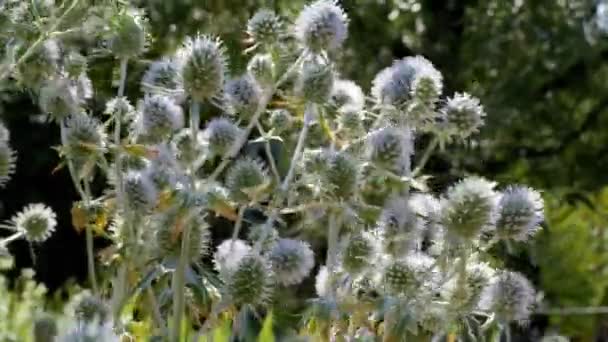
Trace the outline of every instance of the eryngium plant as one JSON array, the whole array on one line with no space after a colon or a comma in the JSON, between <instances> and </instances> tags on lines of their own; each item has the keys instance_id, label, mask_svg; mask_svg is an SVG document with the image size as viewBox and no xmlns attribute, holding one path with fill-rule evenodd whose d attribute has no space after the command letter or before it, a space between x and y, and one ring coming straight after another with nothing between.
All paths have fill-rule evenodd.
<instances>
[{"instance_id":1,"label":"eryngium plant","mask_svg":"<svg viewBox=\"0 0 608 342\"><path fill-rule=\"evenodd\" d=\"M543 220L543 204L539 192L523 186L503 187L481 177L466 177L439 193L428 192L423 168L434 150L470 138L484 125L485 110L478 99L466 93L443 94L443 75L423 56L408 56L379 71L367 96L361 87L341 73L333 58L347 41L348 16L336 0L318 0L306 6L292 24L266 8L254 14L245 29L253 45L245 74L230 75L226 51L220 38L204 35L187 38L180 50L151 62L140 80L141 99L125 95L129 62L146 53L146 16L123 0L92 17L76 20L68 31L57 31L59 23L40 33L36 41L22 36L22 48L10 50L11 63L3 67L1 77L12 76L32 93L42 112L60 126L62 145L58 148L80 197L72 212L75 228L86 229L90 292L77 303L73 319L83 324L58 336L109 339L134 329L124 318L134 311L160 340L183 341L188 331L205 337L221 318L234 318L234 332L242 335L249 319L260 320L271 311L302 310L281 301L301 297L298 285L315 281L318 297L309 302L303 326L292 329L320 339L343 340L445 335L480 336L490 329L527 321L535 306L534 288L522 274L500 268L501 262L487 252L494 243L528 243ZM0 242L0 248L21 237L36 245L50 238L56 227L56 214L44 204L28 205L3 227L15 232ZM95 27L101 29L93 38L104 41L102 52L117 60L116 98L96 98L86 71L100 51L77 43L90 40ZM15 153L10 147L8 130L0 125L0 187L7 183L14 171ZM100 258L93 253L92 232L106 230L113 244ZM42 13L60 22L79 6L75 0L71 6ZM9 0L7 25L18 32L23 20ZM414 140L430 136L430 143L421 156L415 159ZM90 182L100 175L108 181L106 191L92 192ZM201 121L200 110L204 107L221 114ZM107 102L103 114L91 103ZM211 237L229 236L213 247ZM100 279L95 268L104 267Z\"/></svg>"}]
</instances>

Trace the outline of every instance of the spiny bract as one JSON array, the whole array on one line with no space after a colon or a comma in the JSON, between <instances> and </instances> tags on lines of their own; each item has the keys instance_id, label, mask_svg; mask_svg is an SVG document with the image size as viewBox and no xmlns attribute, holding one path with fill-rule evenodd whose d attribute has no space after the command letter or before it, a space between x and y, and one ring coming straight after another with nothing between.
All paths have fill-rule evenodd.
<instances>
[{"instance_id":1,"label":"spiny bract","mask_svg":"<svg viewBox=\"0 0 608 342\"><path fill-rule=\"evenodd\" d=\"M37 203L28 205L20 212L11 219L13 225L16 230L23 233L26 239L30 242L40 243L46 241L52 234L57 226L56 215L52 209L43 204Z\"/></svg>"}]
</instances>

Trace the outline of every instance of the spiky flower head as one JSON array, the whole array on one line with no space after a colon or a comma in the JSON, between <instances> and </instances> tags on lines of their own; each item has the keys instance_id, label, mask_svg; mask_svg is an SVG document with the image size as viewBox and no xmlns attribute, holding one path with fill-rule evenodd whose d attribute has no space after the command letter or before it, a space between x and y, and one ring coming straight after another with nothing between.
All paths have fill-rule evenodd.
<instances>
[{"instance_id":1,"label":"spiky flower head","mask_svg":"<svg viewBox=\"0 0 608 342\"><path fill-rule=\"evenodd\" d=\"M0 141L0 188L3 188L11 178L15 171L16 160L17 160L16 154L9 146L7 141Z\"/></svg>"},{"instance_id":2,"label":"spiky flower head","mask_svg":"<svg viewBox=\"0 0 608 342\"><path fill-rule=\"evenodd\" d=\"M213 262L215 268L223 278L227 278L229 274L235 270L241 259L250 254L252 248L245 241L238 239L227 239L218 245L213 257Z\"/></svg>"},{"instance_id":3,"label":"spiky flower head","mask_svg":"<svg viewBox=\"0 0 608 342\"><path fill-rule=\"evenodd\" d=\"M324 168L324 175L329 185L329 192L338 197L344 199L349 197L353 194L357 187L358 169L358 165L353 157L345 152L341 152L325 151L325 157L323 158L326 164Z\"/></svg>"},{"instance_id":4,"label":"spiky flower head","mask_svg":"<svg viewBox=\"0 0 608 342\"><path fill-rule=\"evenodd\" d=\"M496 224L496 234L500 237L506 239L512 239L518 241L526 241L539 230L539 225L543 219L543 201L539 192L528 187L520 186L510 186L501 195L498 205L498 210Z\"/></svg>"},{"instance_id":5,"label":"spiky flower head","mask_svg":"<svg viewBox=\"0 0 608 342\"><path fill-rule=\"evenodd\" d=\"M136 111L133 105L129 101L126 97L115 97L106 102L106 107L103 114L114 117L120 117L123 122L128 122L133 121L136 117Z\"/></svg>"},{"instance_id":6,"label":"spiky flower head","mask_svg":"<svg viewBox=\"0 0 608 342\"><path fill-rule=\"evenodd\" d=\"M144 97L141 107L141 111L139 121L139 125L140 133L144 135L146 139L154 142L158 142L162 141L171 135L175 131L183 127L184 123L184 117L182 108L173 101L170 97L163 95L149 95Z\"/></svg>"},{"instance_id":7,"label":"spiky flower head","mask_svg":"<svg viewBox=\"0 0 608 342\"><path fill-rule=\"evenodd\" d=\"M473 260L466 263L464 278L456 277L451 278L441 289L441 296L450 304L450 309L461 314L466 314L475 309L480 299L481 294L484 289L491 281L495 274L495 270L486 263Z\"/></svg>"},{"instance_id":8,"label":"spiky flower head","mask_svg":"<svg viewBox=\"0 0 608 342\"><path fill-rule=\"evenodd\" d=\"M274 85L275 71L275 65L270 54L257 54L252 57L247 66L247 71L250 76L257 81L257 82L264 90Z\"/></svg>"},{"instance_id":9,"label":"spiky flower head","mask_svg":"<svg viewBox=\"0 0 608 342\"><path fill-rule=\"evenodd\" d=\"M146 43L146 36L141 16L133 11L126 11L116 18L111 36L109 40L109 47L113 55L120 59L134 58L144 52Z\"/></svg>"},{"instance_id":10,"label":"spiky flower head","mask_svg":"<svg viewBox=\"0 0 608 342\"><path fill-rule=\"evenodd\" d=\"M286 109L275 109L270 111L269 121L269 125L275 133L280 134L290 130L292 128L294 119L291 113Z\"/></svg>"},{"instance_id":11,"label":"spiky flower head","mask_svg":"<svg viewBox=\"0 0 608 342\"><path fill-rule=\"evenodd\" d=\"M274 11L267 9L260 9L251 17L247 23L247 34L250 36L254 43L267 46L278 42L284 34L284 25L282 20Z\"/></svg>"},{"instance_id":12,"label":"spiky flower head","mask_svg":"<svg viewBox=\"0 0 608 342\"><path fill-rule=\"evenodd\" d=\"M204 132L204 139L207 144L208 149L211 154L218 156L222 156L224 155L233 149L243 133L241 129L237 125L227 118L215 118L209 121Z\"/></svg>"},{"instance_id":13,"label":"spiky flower head","mask_svg":"<svg viewBox=\"0 0 608 342\"><path fill-rule=\"evenodd\" d=\"M348 236L345 240L340 253L341 265L344 270L352 274L356 274L361 272L374 262L375 254L379 251L376 242L376 238L367 232L356 232Z\"/></svg>"},{"instance_id":14,"label":"spiky flower head","mask_svg":"<svg viewBox=\"0 0 608 342\"><path fill-rule=\"evenodd\" d=\"M407 175L410 171L410 159L413 152L412 136L410 130L405 128L398 128L391 126L386 126L370 134L366 140L367 159L376 167L390 171L398 175Z\"/></svg>"},{"instance_id":15,"label":"spiky flower head","mask_svg":"<svg viewBox=\"0 0 608 342\"><path fill-rule=\"evenodd\" d=\"M323 103L327 101L331 93L334 81L334 75L332 66L326 62L314 60L307 60L302 65L296 85L296 92L307 101L314 103Z\"/></svg>"},{"instance_id":16,"label":"spiky flower head","mask_svg":"<svg viewBox=\"0 0 608 342\"><path fill-rule=\"evenodd\" d=\"M191 38L187 40L179 54L183 61L182 76L184 84L184 88L193 100L201 102L214 97L220 93L223 87L226 70L226 59L224 49L220 40L206 36L198 36L195 38Z\"/></svg>"},{"instance_id":17,"label":"spiky flower head","mask_svg":"<svg viewBox=\"0 0 608 342\"><path fill-rule=\"evenodd\" d=\"M419 296L422 292L428 292L429 288L429 281L432 277L432 268L434 263L433 259L422 254L413 254L397 259L391 259L387 260L387 264L384 268L382 277L385 290L388 294L398 296L403 296L411 298Z\"/></svg>"},{"instance_id":18,"label":"spiky flower head","mask_svg":"<svg viewBox=\"0 0 608 342\"><path fill-rule=\"evenodd\" d=\"M259 243L261 247L261 251L266 252L270 251L275 245L279 239L279 234L277 230L270 224L257 224L250 227L247 236L247 240L254 246Z\"/></svg>"},{"instance_id":19,"label":"spiky flower head","mask_svg":"<svg viewBox=\"0 0 608 342\"><path fill-rule=\"evenodd\" d=\"M207 254L210 240L210 231L207 224L202 217L196 216L189 218L184 215L184 212L177 210L172 210L161 214L156 222L156 240L159 252L161 256L179 257L180 255L184 231L187 227L190 231L189 239L187 243L188 249L188 258L192 261L196 261Z\"/></svg>"},{"instance_id":20,"label":"spiky flower head","mask_svg":"<svg viewBox=\"0 0 608 342\"><path fill-rule=\"evenodd\" d=\"M150 64L150 65L142 77L141 86L143 92L151 94L160 94L169 96L176 100L177 103L181 102L184 94L181 70L182 66L181 61L176 58L164 58Z\"/></svg>"},{"instance_id":21,"label":"spiky flower head","mask_svg":"<svg viewBox=\"0 0 608 342\"><path fill-rule=\"evenodd\" d=\"M338 4L336 0L318 0L313 3L306 6L295 21L295 36L302 45L312 51L317 52L324 50L335 50L339 48L347 38L348 32L348 19L342 8Z\"/></svg>"},{"instance_id":22,"label":"spiky flower head","mask_svg":"<svg viewBox=\"0 0 608 342\"><path fill-rule=\"evenodd\" d=\"M495 219L497 196L496 192L494 191L495 183L479 177L469 177L460 181L448 189L446 197L442 202L442 223L446 228L448 234L452 237L461 239L465 242L468 240L476 238L483 229L487 228L493 224Z\"/></svg>"},{"instance_id":23,"label":"spiky flower head","mask_svg":"<svg viewBox=\"0 0 608 342\"><path fill-rule=\"evenodd\" d=\"M409 202L410 206L414 212L420 219L422 222L422 228L421 247L423 251L431 255L439 255L442 251L445 234L444 228L441 224L441 205L439 200L431 194L419 193L415 193L410 197Z\"/></svg>"},{"instance_id":24,"label":"spiky flower head","mask_svg":"<svg viewBox=\"0 0 608 342\"><path fill-rule=\"evenodd\" d=\"M412 98L413 95L427 97L432 97L427 93L437 94L441 94L443 86L443 82L441 73L435 69L432 63L422 56L417 56L413 57L406 57L400 60L395 61L392 66L386 68L377 74L372 83L372 94L378 104L400 107Z\"/></svg>"},{"instance_id":25,"label":"spiky flower head","mask_svg":"<svg viewBox=\"0 0 608 342\"><path fill-rule=\"evenodd\" d=\"M378 232L383 242L386 252L393 255L403 255L415 249L418 245L420 241L422 225L422 221L411 207L407 199L402 197L392 197L386 203L380 215L378 223Z\"/></svg>"},{"instance_id":26,"label":"spiky flower head","mask_svg":"<svg viewBox=\"0 0 608 342\"><path fill-rule=\"evenodd\" d=\"M105 133L101 124L94 118L84 113L76 113L69 116L66 121L63 133L63 142L66 154L75 165L76 169L80 172L82 167L89 161L95 161L102 152L105 145Z\"/></svg>"},{"instance_id":27,"label":"spiky flower head","mask_svg":"<svg viewBox=\"0 0 608 342\"><path fill-rule=\"evenodd\" d=\"M43 43L36 47L26 60L18 66L18 78L21 83L27 87L35 88L42 82L56 75L59 70L59 63L61 55L60 47L57 40L53 39L46 39Z\"/></svg>"},{"instance_id":28,"label":"spiky flower head","mask_svg":"<svg viewBox=\"0 0 608 342\"><path fill-rule=\"evenodd\" d=\"M234 269L229 275L225 281L225 289L228 296L235 305L263 305L267 303L270 298L274 281L273 277L272 268L269 262L261 256L253 254L248 254L239 260Z\"/></svg>"},{"instance_id":29,"label":"spiky flower head","mask_svg":"<svg viewBox=\"0 0 608 342\"><path fill-rule=\"evenodd\" d=\"M13 216L11 220L13 225L17 231L22 232L27 240L30 242L39 243L46 241L52 234L55 230L57 224L56 215L51 208L39 203L31 204L22 209L22 211Z\"/></svg>"},{"instance_id":30,"label":"spiky flower head","mask_svg":"<svg viewBox=\"0 0 608 342\"><path fill-rule=\"evenodd\" d=\"M168 186L174 186L178 181L184 177L184 173L179 164L176 158L176 146L171 143L162 143L155 145L149 145L149 149L152 153L152 157L147 164L145 169L143 171L144 177L149 178L158 189L162 189Z\"/></svg>"},{"instance_id":31,"label":"spiky flower head","mask_svg":"<svg viewBox=\"0 0 608 342\"><path fill-rule=\"evenodd\" d=\"M447 99L445 106L441 111L442 116L439 127L445 134L454 135L464 139L477 132L484 123L484 118L486 114L478 99L466 93L457 93L452 97Z\"/></svg>"},{"instance_id":32,"label":"spiky flower head","mask_svg":"<svg viewBox=\"0 0 608 342\"><path fill-rule=\"evenodd\" d=\"M226 179L226 186L230 191L233 199L240 202L248 202L252 199L251 194L259 188L268 184L269 180L268 174L261 162L250 158L247 157L237 160L227 172Z\"/></svg>"},{"instance_id":33,"label":"spiky flower head","mask_svg":"<svg viewBox=\"0 0 608 342\"><path fill-rule=\"evenodd\" d=\"M229 111L233 115L237 115L242 119L249 119L257 110L261 97L261 88L254 78L248 75L244 75L237 78L232 79L226 82L224 89L224 99Z\"/></svg>"},{"instance_id":34,"label":"spiky flower head","mask_svg":"<svg viewBox=\"0 0 608 342\"><path fill-rule=\"evenodd\" d=\"M148 174L137 171L130 171L125 174L123 187L125 198L130 208L137 211L147 212L155 206L157 201L157 189L154 183Z\"/></svg>"},{"instance_id":35,"label":"spiky flower head","mask_svg":"<svg viewBox=\"0 0 608 342\"><path fill-rule=\"evenodd\" d=\"M361 88L354 82L350 80L336 79L333 83L330 99L330 104L341 112L359 112L363 110L365 102L365 97Z\"/></svg>"},{"instance_id":36,"label":"spiky flower head","mask_svg":"<svg viewBox=\"0 0 608 342\"><path fill-rule=\"evenodd\" d=\"M54 120L59 121L71 114L79 112L82 99L79 98L78 94L78 90L70 79L64 78L59 78L45 82L39 92L39 106L44 113L50 114Z\"/></svg>"},{"instance_id":37,"label":"spiky flower head","mask_svg":"<svg viewBox=\"0 0 608 342\"><path fill-rule=\"evenodd\" d=\"M172 140L176 148L177 158L183 165L192 165L197 163L204 158L204 134L202 131L198 131L194 140L192 138L192 133L190 128L184 128L175 134Z\"/></svg>"},{"instance_id":38,"label":"spiky flower head","mask_svg":"<svg viewBox=\"0 0 608 342\"><path fill-rule=\"evenodd\" d=\"M504 271L495 276L487 286L482 290L479 306L481 309L495 314L498 321L502 323L516 322L521 323L525 323L529 318L535 304L535 291L529 280L519 273L508 271Z\"/></svg>"},{"instance_id":39,"label":"spiky flower head","mask_svg":"<svg viewBox=\"0 0 608 342\"><path fill-rule=\"evenodd\" d=\"M85 290L75 296L72 302L69 306L76 318L83 323L88 323L95 322L101 325L109 319L110 312L106 304L98 297L94 295L87 290Z\"/></svg>"},{"instance_id":40,"label":"spiky flower head","mask_svg":"<svg viewBox=\"0 0 608 342\"><path fill-rule=\"evenodd\" d=\"M314 254L309 244L303 241L283 238L278 240L274 246L270 251L268 255L270 261L277 281L286 286L294 285L301 282L308 276L314 265Z\"/></svg>"}]
</instances>

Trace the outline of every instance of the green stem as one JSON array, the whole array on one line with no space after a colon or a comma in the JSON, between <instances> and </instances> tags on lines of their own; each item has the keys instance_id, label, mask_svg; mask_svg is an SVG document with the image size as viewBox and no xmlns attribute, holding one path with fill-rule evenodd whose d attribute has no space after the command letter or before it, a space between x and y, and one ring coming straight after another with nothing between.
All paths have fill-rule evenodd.
<instances>
[{"instance_id":1,"label":"green stem","mask_svg":"<svg viewBox=\"0 0 608 342\"><path fill-rule=\"evenodd\" d=\"M200 105L197 101L193 101L191 105L190 112L190 125L191 131L190 131L192 143L194 147L198 140L198 136L200 121ZM193 165L190 165L191 186L193 190L195 188L196 174L196 167L193 162Z\"/></svg>"},{"instance_id":2,"label":"green stem","mask_svg":"<svg viewBox=\"0 0 608 342\"><path fill-rule=\"evenodd\" d=\"M276 183L276 184L280 184L281 180L280 181L280 176L274 159L272 153L270 144L267 138L266 133L262 126L260 125L259 120L255 122L260 133L264 139L264 147L267 158L271 167L271 170L274 176Z\"/></svg>"},{"instance_id":3,"label":"green stem","mask_svg":"<svg viewBox=\"0 0 608 342\"><path fill-rule=\"evenodd\" d=\"M440 139L436 136L434 137L433 137L431 141L423 153L423 155L419 161L416 167L412 173L412 178L420 174L428 161L430 157L437 147L439 143Z\"/></svg>"},{"instance_id":4,"label":"green stem","mask_svg":"<svg viewBox=\"0 0 608 342\"><path fill-rule=\"evenodd\" d=\"M11 235L4 239L0 240L0 246L5 246L9 243L18 239L22 238L24 235L24 233L20 231Z\"/></svg>"},{"instance_id":5,"label":"green stem","mask_svg":"<svg viewBox=\"0 0 608 342\"><path fill-rule=\"evenodd\" d=\"M298 162L302 155L309 128L312 123L314 119L315 113L315 105L311 103L307 103L306 108L304 115L303 126L300 132L296 146L290 165L290 167L285 178L281 186L281 191L286 192L294 175L295 169Z\"/></svg>"}]
</instances>

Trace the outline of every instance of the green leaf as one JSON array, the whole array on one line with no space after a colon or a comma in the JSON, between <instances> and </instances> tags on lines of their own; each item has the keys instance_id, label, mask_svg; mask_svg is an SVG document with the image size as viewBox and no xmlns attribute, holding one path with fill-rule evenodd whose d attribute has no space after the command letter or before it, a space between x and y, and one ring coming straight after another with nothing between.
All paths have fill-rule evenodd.
<instances>
[{"instance_id":1,"label":"green leaf","mask_svg":"<svg viewBox=\"0 0 608 342\"><path fill-rule=\"evenodd\" d=\"M273 316L272 312L269 312L266 317L263 323L262 329L258 337L258 342L274 342L275 340L273 332Z\"/></svg>"}]
</instances>

